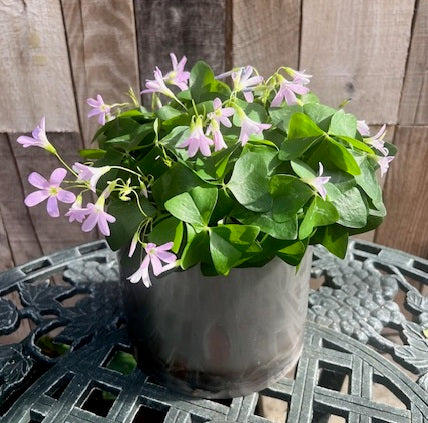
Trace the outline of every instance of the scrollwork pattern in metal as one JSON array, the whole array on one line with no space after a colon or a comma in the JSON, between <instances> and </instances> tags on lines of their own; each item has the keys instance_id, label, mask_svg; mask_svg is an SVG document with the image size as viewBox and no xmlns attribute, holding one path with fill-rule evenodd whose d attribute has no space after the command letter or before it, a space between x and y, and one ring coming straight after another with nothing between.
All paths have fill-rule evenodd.
<instances>
[{"instance_id":1,"label":"scrollwork pattern in metal","mask_svg":"<svg viewBox=\"0 0 428 423\"><path fill-rule=\"evenodd\" d=\"M259 393L233 399L230 404L179 396L154 383L136 368L127 376L105 366L115 351L131 351L121 308L116 259L103 240L48 256L0 274L0 395L0 415L5 422L38 421L57 423L72 421L132 423L142 408L155 410L158 421L184 423L225 421L262 423L267 421L256 409ZM325 278L325 285L310 294L310 308L304 350L294 379L284 378L260 394L288 402L287 423L323 421L330 414L339 414L349 422L365 421L424 422L428 413L428 343L423 330L428 328L428 300L418 290L414 283L427 284L428 263L423 260L369 243L352 240L346 260L342 261L333 257L320 247L314 249L313 276ZM374 403L368 388L376 380L383 380L387 388L398 394L406 409ZM337 392L322 384L319 375L326 366L331 374L345 372L351 378L349 393ZM96 388L114 396L104 414L97 415L85 405ZM11 339L24 321L33 328L23 339ZM403 340L399 345L383 332L385 328L395 330ZM398 369L398 363L419 376L418 384ZM39 346L46 336L53 342L53 351L49 353ZM391 363L378 353L388 352L397 364ZM404 313L396 303L400 297L409 313ZM19 306L10 296L19 296ZM60 353L54 345L59 345L64 349ZM55 284L49 279L55 276Z\"/></svg>"}]
</instances>

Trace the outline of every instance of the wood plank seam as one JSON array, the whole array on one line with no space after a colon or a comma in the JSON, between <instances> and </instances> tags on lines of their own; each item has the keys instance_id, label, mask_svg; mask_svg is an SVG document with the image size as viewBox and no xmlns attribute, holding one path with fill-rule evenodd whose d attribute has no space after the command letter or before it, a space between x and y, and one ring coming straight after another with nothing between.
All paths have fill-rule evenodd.
<instances>
[{"instance_id":1,"label":"wood plank seam","mask_svg":"<svg viewBox=\"0 0 428 423\"><path fill-rule=\"evenodd\" d=\"M60 8L63 26L64 28L64 35L67 48L67 54L69 71L71 76L71 83L74 96L74 101L77 114L77 118L78 130L81 140L82 148L84 148L84 144L82 135L83 133L83 127L81 118L81 114L79 112L80 108L78 102L76 83L75 75L73 71L71 55L70 50L70 46L68 36L66 29L66 25L64 12L63 5L62 1L60 1ZM84 50L82 51L83 55L84 55ZM81 13L81 7L80 9L80 15ZM83 33L83 27L82 30Z\"/></svg>"},{"instance_id":2,"label":"wood plank seam","mask_svg":"<svg viewBox=\"0 0 428 423\"><path fill-rule=\"evenodd\" d=\"M298 42L297 62L297 70L301 70L301 58L302 40L303 20L303 4L304 0L301 0L300 5L299 29Z\"/></svg>"},{"instance_id":3,"label":"wood plank seam","mask_svg":"<svg viewBox=\"0 0 428 423\"><path fill-rule=\"evenodd\" d=\"M3 248L7 249L9 258L7 258L6 264L5 266L3 261L4 257L0 256L0 272L9 268L15 267L16 265L16 261L12 250L8 232L7 233L6 227L4 223L2 209L2 205L0 202L0 231L3 226L3 229L6 246L2 245L0 245L0 249ZM1 231L0 233L0 238L1 236Z\"/></svg>"},{"instance_id":4,"label":"wood plank seam","mask_svg":"<svg viewBox=\"0 0 428 423\"><path fill-rule=\"evenodd\" d=\"M225 69L227 70L232 69L233 65L233 32L234 28L233 21L233 0L226 0L225 5L225 49L224 53L225 61Z\"/></svg>"},{"instance_id":5,"label":"wood plank seam","mask_svg":"<svg viewBox=\"0 0 428 423\"><path fill-rule=\"evenodd\" d=\"M417 16L417 12L419 8L419 0L415 0L411 25L410 32L410 40L407 47L407 51L405 65L400 95L399 102L397 125L398 128L400 121L400 107L402 102L403 96L405 89L405 80L408 73L409 67L410 55L412 44L413 39L415 31L415 27ZM418 105L422 94L421 89L419 92Z\"/></svg>"},{"instance_id":6,"label":"wood plank seam","mask_svg":"<svg viewBox=\"0 0 428 423\"><path fill-rule=\"evenodd\" d=\"M426 25L428 17L428 2L416 0L412 23L411 34L411 38L406 65L406 71L399 106L399 122L404 125L420 124L424 125L428 124L428 56L428 33Z\"/></svg>"}]
</instances>

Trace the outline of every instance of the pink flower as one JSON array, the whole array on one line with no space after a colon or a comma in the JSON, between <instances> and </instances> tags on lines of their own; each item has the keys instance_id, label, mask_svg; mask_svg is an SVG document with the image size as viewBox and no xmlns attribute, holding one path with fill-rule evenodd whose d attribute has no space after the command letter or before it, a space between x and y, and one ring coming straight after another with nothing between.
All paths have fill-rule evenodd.
<instances>
[{"instance_id":1,"label":"pink flower","mask_svg":"<svg viewBox=\"0 0 428 423\"><path fill-rule=\"evenodd\" d=\"M179 63L174 53L170 53L170 55L173 67L173 70L168 73L164 78L165 82L171 84L178 86L182 90L186 90L188 87L187 82L190 76L190 72L184 71L184 67L187 61L186 56L183 56Z\"/></svg>"},{"instance_id":2,"label":"pink flower","mask_svg":"<svg viewBox=\"0 0 428 423\"><path fill-rule=\"evenodd\" d=\"M219 98L215 98L213 102L214 107L214 111L209 113L208 113L207 117L212 120L215 120L220 123L229 128L233 125L232 124L229 119L229 117L233 115L235 111L235 109L231 107L222 108L222 103L220 99Z\"/></svg>"},{"instance_id":3,"label":"pink flower","mask_svg":"<svg viewBox=\"0 0 428 423\"><path fill-rule=\"evenodd\" d=\"M57 168L52 173L48 181L42 176L36 172L33 172L29 175L28 180L33 186L41 189L31 193L26 197L24 201L27 206L31 207L36 205L47 199L47 212L52 217L57 217L60 215L58 207L58 200L64 203L73 203L76 198L72 192L62 189L60 185L68 172L62 168Z\"/></svg>"},{"instance_id":4,"label":"pink flower","mask_svg":"<svg viewBox=\"0 0 428 423\"><path fill-rule=\"evenodd\" d=\"M389 164L394 158L394 156L387 156L388 153L387 152L383 155L385 156L375 156L378 163L380 167L381 171L381 177L383 177L387 172L389 168Z\"/></svg>"},{"instance_id":5,"label":"pink flower","mask_svg":"<svg viewBox=\"0 0 428 423\"><path fill-rule=\"evenodd\" d=\"M327 194L324 184L325 185L331 178L331 176L322 176L324 170L321 162L319 162L319 175L313 178L302 178L302 181L310 185L316 189L316 190L325 201Z\"/></svg>"},{"instance_id":6,"label":"pink flower","mask_svg":"<svg viewBox=\"0 0 428 423\"><path fill-rule=\"evenodd\" d=\"M137 283L141 279L146 287L150 287L152 284L149 275L149 265L151 264L154 276L157 276L162 273L175 267L177 258L175 254L168 252L173 246L173 242L169 242L159 246L153 243L149 243L144 247L146 254L140 266L136 272L127 278L132 283ZM162 266L162 262L169 263L165 266Z\"/></svg>"},{"instance_id":7,"label":"pink flower","mask_svg":"<svg viewBox=\"0 0 428 423\"><path fill-rule=\"evenodd\" d=\"M235 70L230 70L220 74L216 76L215 75L215 79L220 80L224 79L232 75L232 73L236 72L236 68Z\"/></svg>"},{"instance_id":8,"label":"pink flower","mask_svg":"<svg viewBox=\"0 0 428 423\"><path fill-rule=\"evenodd\" d=\"M32 147L34 146L43 148L48 151L54 154L56 153L56 151L52 144L48 141L47 136L45 130L45 117L42 118L39 124L32 132L32 137L22 136L18 137L17 142L23 145L24 148Z\"/></svg>"},{"instance_id":9,"label":"pink flower","mask_svg":"<svg viewBox=\"0 0 428 423\"><path fill-rule=\"evenodd\" d=\"M378 150L385 156L389 153L385 146L384 148L384 143L383 139L386 133L386 125L383 125L381 129L379 130L377 134L370 138L365 139L366 142L371 145Z\"/></svg>"},{"instance_id":10,"label":"pink flower","mask_svg":"<svg viewBox=\"0 0 428 423\"><path fill-rule=\"evenodd\" d=\"M82 223L88 213L88 211L86 208L82 208L82 197L80 194L65 215L67 217L69 217L69 222L77 221L78 223Z\"/></svg>"},{"instance_id":11,"label":"pink flower","mask_svg":"<svg viewBox=\"0 0 428 423\"><path fill-rule=\"evenodd\" d=\"M157 66L154 72L154 73L155 80L146 80L146 85L145 83L146 89L142 91L141 90L141 94L148 93L160 93L165 95L168 97L176 99L174 93L166 86L161 72L159 68Z\"/></svg>"},{"instance_id":12,"label":"pink flower","mask_svg":"<svg viewBox=\"0 0 428 423\"><path fill-rule=\"evenodd\" d=\"M308 87L304 87L302 81L298 80L289 81L281 77L282 80L278 91L271 103L271 107L279 107L284 99L288 105L293 105L297 104L297 99L296 94L307 94L309 91Z\"/></svg>"},{"instance_id":13,"label":"pink flower","mask_svg":"<svg viewBox=\"0 0 428 423\"><path fill-rule=\"evenodd\" d=\"M254 134L258 135L262 134L262 131L271 127L271 124L265 124L254 121L248 117L242 109L238 109L238 113L241 123L241 129L239 139L243 147L247 142L250 136Z\"/></svg>"},{"instance_id":14,"label":"pink flower","mask_svg":"<svg viewBox=\"0 0 428 423\"><path fill-rule=\"evenodd\" d=\"M258 85L263 81L263 77L258 75L254 76L251 76L254 70L252 66L241 67L238 71L231 72L231 76L233 81L234 87L234 91L243 91L245 99L249 102L253 102L253 95L251 91Z\"/></svg>"},{"instance_id":15,"label":"pink flower","mask_svg":"<svg viewBox=\"0 0 428 423\"><path fill-rule=\"evenodd\" d=\"M306 75L305 70L301 71L297 71L291 68L287 67L285 69L289 75L293 78L293 82L302 84L303 85L310 83L310 78L312 78L312 75L307 74Z\"/></svg>"},{"instance_id":16,"label":"pink flower","mask_svg":"<svg viewBox=\"0 0 428 423\"><path fill-rule=\"evenodd\" d=\"M82 181L90 183L90 189L94 192L96 192L96 186L100 177L109 171L110 171L111 167L109 166L95 167L84 165L80 163L76 162L73 166L73 170L78 174L78 179Z\"/></svg>"},{"instance_id":17,"label":"pink flower","mask_svg":"<svg viewBox=\"0 0 428 423\"><path fill-rule=\"evenodd\" d=\"M128 255L128 257L132 257L132 256L134 253L137 246L137 244L139 240L139 230L136 231L131 241L130 247Z\"/></svg>"},{"instance_id":18,"label":"pink flower","mask_svg":"<svg viewBox=\"0 0 428 423\"><path fill-rule=\"evenodd\" d=\"M105 199L104 194L101 194L95 204L91 203L87 203L86 210L87 218L83 223L81 229L85 232L90 232L97 224L101 233L106 236L110 236L110 230L107 222L113 223L116 221L115 217L111 215L104 211Z\"/></svg>"},{"instance_id":19,"label":"pink flower","mask_svg":"<svg viewBox=\"0 0 428 423\"><path fill-rule=\"evenodd\" d=\"M105 125L106 120L111 120L111 113L110 115L111 107L105 104L102 97L98 94L96 100L92 98L87 99L87 104L93 108L87 115L88 118L98 115L98 123L101 125Z\"/></svg>"},{"instance_id":20,"label":"pink flower","mask_svg":"<svg viewBox=\"0 0 428 423\"><path fill-rule=\"evenodd\" d=\"M183 148L188 147L188 154L190 158L196 155L197 151L200 150L202 154L207 157L211 155L210 145L214 142L204 134L202 122L202 117L197 117L196 122L192 122L191 127L190 136L184 142L177 146L179 148Z\"/></svg>"},{"instance_id":21,"label":"pink flower","mask_svg":"<svg viewBox=\"0 0 428 423\"><path fill-rule=\"evenodd\" d=\"M359 133L363 136L370 136L370 131L369 127L365 121L366 120L357 120L357 129Z\"/></svg>"},{"instance_id":22,"label":"pink flower","mask_svg":"<svg viewBox=\"0 0 428 423\"><path fill-rule=\"evenodd\" d=\"M220 130L219 124L217 120L213 119L207 129L207 135L210 135L212 132L214 143L214 147L215 151L218 151L224 148L227 148L227 144L225 142L222 134Z\"/></svg>"}]
</instances>

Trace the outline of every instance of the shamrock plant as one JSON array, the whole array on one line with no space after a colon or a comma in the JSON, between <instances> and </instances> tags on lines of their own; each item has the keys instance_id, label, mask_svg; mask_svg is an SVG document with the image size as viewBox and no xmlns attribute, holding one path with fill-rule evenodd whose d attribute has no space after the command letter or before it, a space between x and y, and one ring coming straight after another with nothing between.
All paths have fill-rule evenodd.
<instances>
[{"instance_id":1,"label":"shamrock plant","mask_svg":"<svg viewBox=\"0 0 428 423\"><path fill-rule=\"evenodd\" d=\"M384 175L396 151L393 145L383 141L385 126L372 138L366 124L344 110L322 105L309 88L311 75L284 67L265 80L251 65L216 76L206 62L197 62L190 72L184 70L186 58L179 60L171 53L173 69L165 74L156 67L153 80L147 80L143 95L151 95L151 110L142 107L131 90L131 103L106 105L101 95L87 101L91 109L88 116L96 116L101 126L93 138L99 148L81 150L85 163L66 164L46 137L44 117L30 138L22 135L17 141L25 147L38 146L55 155L64 166L54 170L49 180L34 172L28 181L38 189L25 199L27 206L33 206L47 199L47 213L53 217L59 216L58 201L72 204L64 216L79 223L84 232L98 227L113 250L126 248L130 256L140 253L141 265L129 279L150 285L150 269L156 275L173 268L187 269L199 264L204 275L227 275L233 267L262 266L277 256L291 265L298 266L309 244L320 243L337 256L345 257L348 236L377 228L386 214L376 174L377 168ZM72 174L74 180L64 180L67 172Z\"/></svg>"}]
</instances>

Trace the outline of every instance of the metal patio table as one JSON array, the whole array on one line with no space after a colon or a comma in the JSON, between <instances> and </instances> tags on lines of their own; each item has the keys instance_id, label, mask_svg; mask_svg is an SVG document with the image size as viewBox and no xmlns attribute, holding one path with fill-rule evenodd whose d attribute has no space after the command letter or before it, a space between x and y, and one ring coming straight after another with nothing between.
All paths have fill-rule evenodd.
<instances>
[{"instance_id":1,"label":"metal patio table","mask_svg":"<svg viewBox=\"0 0 428 423\"><path fill-rule=\"evenodd\" d=\"M285 377L262 392L228 401L215 401L191 398L175 394L148 378L129 360L131 349L121 308L116 257L102 240L52 254L0 274L0 421L13 423L110 422L163 422L174 423L217 422L268 422L258 410L257 403L260 396L276 398L288 403L286 422L327 422L331 415L341 416L343 422L428 422L428 298L420 292L428 283L428 261L368 242L352 240L345 260L339 260L317 245L314 249L313 278L324 278L320 289L311 291L303 352L293 377ZM402 408L378 402L372 397L373 384L381 384L402 402ZM7 343L23 321L30 324L31 333L19 342ZM348 390L341 389L345 377L348 381ZM21 305L15 306L17 297Z\"/></svg>"}]
</instances>

